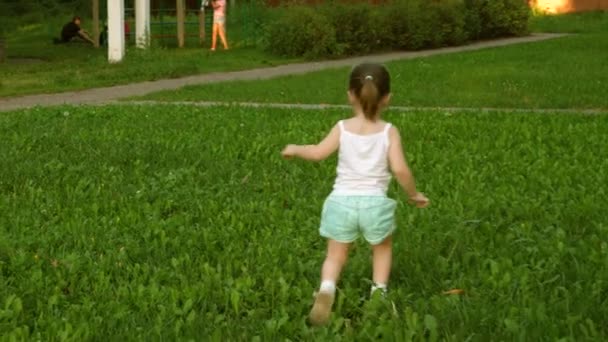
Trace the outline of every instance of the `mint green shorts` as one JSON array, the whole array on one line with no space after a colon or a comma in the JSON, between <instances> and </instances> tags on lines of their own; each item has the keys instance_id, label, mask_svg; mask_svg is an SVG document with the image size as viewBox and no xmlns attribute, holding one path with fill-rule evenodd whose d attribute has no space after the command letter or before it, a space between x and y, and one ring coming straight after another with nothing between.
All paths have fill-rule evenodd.
<instances>
[{"instance_id":1,"label":"mint green shorts","mask_svg":"<svg viewBox=\"0 0 608 342\"><path fill-rule=\"evenodd\" d=\"M370 244L375 245L381 243L394 232L396 226L394 214L396 207L396 201L384 196L344 196L330 195L326 200L323 206L320 230L321 236L340 242L347 243L354 242L361 234Z\"/></svg>"}]
</instances>

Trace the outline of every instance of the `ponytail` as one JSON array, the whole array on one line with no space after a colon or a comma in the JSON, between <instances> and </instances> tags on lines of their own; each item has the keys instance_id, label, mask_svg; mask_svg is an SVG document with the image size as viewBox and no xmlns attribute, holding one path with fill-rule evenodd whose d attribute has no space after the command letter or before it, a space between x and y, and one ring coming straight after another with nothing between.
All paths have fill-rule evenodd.
<instances>
[{"instance_id":1,"label":"ponytail","mask_svg":"<svg viewBox=\"0 0 608 342\"><path fill-rule=\"evenodd\" d=\"M390 93L390 77L388 72L384 66L377 64L364 63L355 66L351 72L349 82L349 91L356 96L366 119L372 121L376 121L380 114L380 103L384 97Z\"/></svg>"},{"instance_id":2,"label":"ponytail","mask_svg":"<svg viewBox=\"0 0 608 342\"><path fill-rule=\"evenodd\" d=\"M377 87L373 81L373 78L370 76L366 76L363 82L360 93L359 99L363 112L365 116L368 120L375 121L377 116L379 106L380 98L379 92Z\"/></svg>"}]
</instances>

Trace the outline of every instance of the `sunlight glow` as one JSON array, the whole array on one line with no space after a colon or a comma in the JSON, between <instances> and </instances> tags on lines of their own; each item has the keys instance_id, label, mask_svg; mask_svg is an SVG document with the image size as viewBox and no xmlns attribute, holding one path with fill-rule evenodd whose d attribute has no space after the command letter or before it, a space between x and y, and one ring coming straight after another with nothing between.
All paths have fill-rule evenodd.
<instances>
[{"instance_id":1,"label":"sunlight glow","mask_svg":"<svg viewBox=\"0 0 608 342\"><path fill-rule=\"evenodd\" d=\"M530 0L531 4L537 9L543 12L552 14L574 12L595 10L608 9L608 0Z\"/></svg>"}]
</instances>

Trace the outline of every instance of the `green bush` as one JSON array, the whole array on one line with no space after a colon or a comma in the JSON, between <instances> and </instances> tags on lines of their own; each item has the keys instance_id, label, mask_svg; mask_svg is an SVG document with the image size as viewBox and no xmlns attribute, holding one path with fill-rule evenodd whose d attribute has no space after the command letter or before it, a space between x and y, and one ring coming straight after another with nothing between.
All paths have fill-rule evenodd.
<instances>
[{"instance_id":1,"label":"green bush","mask_svg":"<svg viewBox=\"0 0 608 342\"><path fill-rule=\"evenodd\" d=\"M476 3L480 2L480 0L464 0L465 14L465 25L468 35L469 39L477 39L481 36L482 26L481 20Z\"/></svg>"},{"instance_id":2,"label":"green bush","mask_svg":"<svg viewBox=\"0 0 608 342\"><path fill-rule=\"evenodd\" d=\"M432 18L433 14L428 11L429 7L424 0L411 0L409 1L402 1L404 4L396 8L396 13L402 15L402 19L405 23L406 32L400 32L400 39L398 42L398 47L403 49L412 50L417 50L425 47L427 42L432 40L431 35L433 34L432 25Z\"/></svg>"},{"instance_id":3,"label":"green bush","mask_svg":"<svg viewBox=\"0 0 608 342\"><path fill-rule=\"evenodd\" d=\"M322 7L320 12L328 18L335 30L336 36L336 40L340 47L341 52L348 55L366 53L376 50L377 46L377 38L372 28L373 23L370 20L370 6L366 4L339 4L335 3Z\"/></svg>"},{"instance_id":4,"label":"green bush","mask_svg":"<svg viewBox=\"0 0 608 342\"><path fill-rule=\"evenodd\" d=\"M285 14L266 26L263 45L267 51L280 56L303 56L307 58L311 58L326 57L338 54L338 49L335 30L331 23L327 17L318 13L310 7L299 6L284 8Z\"/></svg>"},{"instance_id":5,"label":"green bush","mask_svg":"<svg viewBox=\"0 0 608 342\"><path fill-rule=\"evenodd\" d=\"M474 30L471 38L477 39L494 38L508 36L516 36L528 34L528 24L531 11L526 0L465 0L465 4L467 11L468 23L473 25Z\"/></svg>"},{"instance_id":6,"label":"green bush","mask_svg":"<svg viewBox=\"0 0 608 342\"><path fill-rule=\"evenodd\" d=\"M441 38L441 44L449 46L460 45L468 41L470 37L466 24L467 24L466 9L463 2L458 0L449 0L449 1L433 3L431 5L435 12L438 23L437 31Z\"/></svg>"},{"instance_id":7,"label":"green bush","mask_svg":"<svg viewBox=\"0 0 608 342\"><path fill-rule=\"evenodd\" d=\"M384 19L378 25L389 27L390 34L392 38L392 47L395 49L416 50L424 48L463 44L468 40L468 33L466 29L466 14L462 1L454 0L439 2L433 2L418 0L402 0L393 2L384 9Z\"/></svg>"},{"instance_id":8,"label":"green bush","mask_svg":"<svg viewBox=\"0 0 608 342\"><path fill-rule=\"evenodd\" d=\"M416 24L412 19L418 17L418 6L419 2L406 1L402 0L393 2L375 9L370 17L373 24L371 29L378 40L378 44L390 49L415 49L422 45L412 33Z\"/></svg>"},{"instance_id":9,"label":"green bush","mask_svg":"<svg viewBox=\"0 0 608 342\"><path fill-rule=\"evenodd\" d=\"M404 23L400 19L399 14L395 12L392 6L381 6L374 11L370 11L369 16L370 29L373 39L373 43L375 46L375 51L390 50L396 49L398 40L394 33L400 31L399 27Z\"/></svg>"},{"instance_id":10,"label":"green bush","mask_svg":"<svg viewBox=\"0 0 608 342\"><path fill-rule=\"evenodd\" d=\"M523 35L528 33L528 21L530 12L526 0L393 0L382 5L329 3L314 7L296 6L283 8L284 14L275 21L266 26L265 45L268 51L283 56L329 57L337 54L352 55L359 55L377 51L398 50L413 50L460 45L470 40Z\"/></svg>"}]
</instances>

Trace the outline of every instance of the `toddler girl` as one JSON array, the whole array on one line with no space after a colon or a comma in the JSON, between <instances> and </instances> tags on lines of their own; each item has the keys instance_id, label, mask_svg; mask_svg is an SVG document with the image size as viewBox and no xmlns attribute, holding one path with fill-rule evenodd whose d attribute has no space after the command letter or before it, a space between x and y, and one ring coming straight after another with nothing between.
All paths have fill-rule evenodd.
<instances>
[{"instance_id":1,"label":"toddler girl","mask_svg":"<svg viewBox=\"0 0 608 342\"><path fill-rule=\"evenodd\" d=\"M287 145L282 152L284 158L296 157L312 161L324 160L337 150L339 154L336 178L333 191L324 202L319 234L328 239L327 255L321 271L321 284L308 319L313 325L321 325L328 322L333 304L337 280L347 259L349 247L361 234L373 247L373 279L372 294L377 290L386 293L392 262L392 235L395 229L394 214L397 202L386 196L392 173L408 196L410 202L423 209L430 203L425 195L417 191L413 176L406 162L402 148L400 135L397 128L381 119L381 109L387 106L390 98L390 75L384 66L375 64L362 64L355 67L350 74L348 98L353 110L353 117L338 122L324 139L318 145Z\"/></svg>"}]
</instances>

